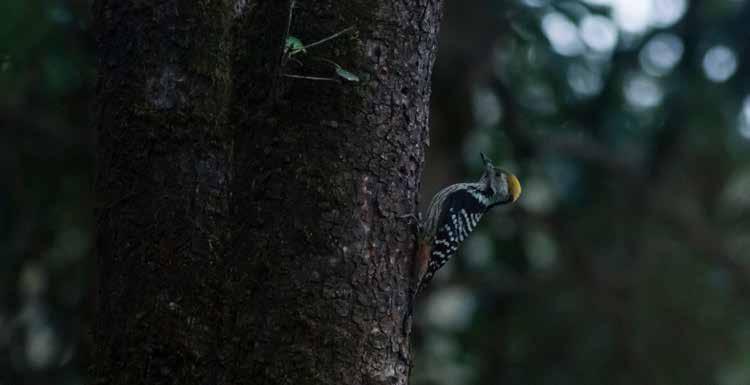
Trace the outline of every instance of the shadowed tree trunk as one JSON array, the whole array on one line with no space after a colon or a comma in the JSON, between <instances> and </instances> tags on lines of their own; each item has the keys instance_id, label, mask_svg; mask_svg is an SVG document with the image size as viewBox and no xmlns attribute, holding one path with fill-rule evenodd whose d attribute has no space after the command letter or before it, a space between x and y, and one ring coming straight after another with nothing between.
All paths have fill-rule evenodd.
<instances>
[{"instance_id":1,"label":"shadowed tree trunk","mask_svg":"<svg viewBox=\"0 0 750 385\"><path fill-rule=\"evenodd\" d=\"M97 242L99 263L99 297L93 382L108 384L238 384L407 384L410 361L408 338L400 333L406 308L414 243L413 229L401 215L414 212L427 135L429 88L440 8L439 0L339 1L297 1L290 18L290 3L278 1L154 1L98 0L94 7L100 58L98 96ZM282 55L286 35L292 35L309 44L351 27L350 31L286 60ZM359 77L359 82L310 80L285 76L335 77L336 64Z\"/></svg>"}]
</instances>

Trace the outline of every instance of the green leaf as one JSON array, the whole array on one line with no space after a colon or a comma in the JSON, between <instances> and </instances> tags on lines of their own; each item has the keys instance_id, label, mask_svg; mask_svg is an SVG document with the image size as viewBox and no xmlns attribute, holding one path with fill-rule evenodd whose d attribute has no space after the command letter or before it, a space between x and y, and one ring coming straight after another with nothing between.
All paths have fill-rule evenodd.
<instances>
[{"instance_id":1,"label":"green leaf","mask_svg":"<svg viewBox=\"0 0 750 385\"><path fill-rule=\"evenodd\" d=\"M292 55L301 52L306 53L305 47L301 40L294 36L288 36L286 39L285 47L288 52Z\"/></svg>"},{"instance_id":2,"label":"green leaf","mask_svg":"<svg viewBox=\"0 0 750 385\"><path fill-rule=\"evenodd\" d=\"M360 80L358 76L344 69L339 66L336 66L336 74L340 77L348 81L353 82L359 82L359 79Z\"/></svg>"}]
</instances>

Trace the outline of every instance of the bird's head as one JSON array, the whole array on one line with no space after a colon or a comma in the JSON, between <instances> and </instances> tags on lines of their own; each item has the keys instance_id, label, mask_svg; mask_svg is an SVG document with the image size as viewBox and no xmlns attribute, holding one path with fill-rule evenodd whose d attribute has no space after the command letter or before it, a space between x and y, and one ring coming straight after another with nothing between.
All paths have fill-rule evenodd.
<instances>
[{"instance_id":1,"label":"bird's head","mask_svg":"<svg viewBox=\"0 0 750 385\"><path fill-rule=\"evenodd\" d=\"M494 166L491 160L482 153L480 153L485 166L484 172L479 183L485 183L487 188L492 192L490 207L501 204L505 204L514 202L520 197L522 189L519 181L515 175Z\"/></svg>"}]
</instances>

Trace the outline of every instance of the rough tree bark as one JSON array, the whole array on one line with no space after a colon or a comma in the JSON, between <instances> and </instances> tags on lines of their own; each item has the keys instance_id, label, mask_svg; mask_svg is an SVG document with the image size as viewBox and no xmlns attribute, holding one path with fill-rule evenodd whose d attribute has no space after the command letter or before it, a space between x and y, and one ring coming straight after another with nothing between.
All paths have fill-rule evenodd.
<instances>
[{"instance_id":1,"label":"rough tree bark","mask_svg":"<svg viewBox=\"0 0 750 385\"><path fill-rule=\"evenodd\" d=\"M290 24L290 3L279 1L223 0L98 0L94 7L100 56L98 96L97 244L99 265L98 318L95 333L97 348L92 374L95 383L110 384L407 384L410 361L408 336L401 335L401 324L406 308L414 243L413 229L401 215L414 212L427 135L430 84L440 6L440 0L336 1L297 1ZM281 59L286 34L290 33L308 44L352 26L356 31L315 47L298 62ZM334 70L328 59L359 75L360 83L320 81L284 77L285 72L328 77Z\"/></svg>"}]
</instances>

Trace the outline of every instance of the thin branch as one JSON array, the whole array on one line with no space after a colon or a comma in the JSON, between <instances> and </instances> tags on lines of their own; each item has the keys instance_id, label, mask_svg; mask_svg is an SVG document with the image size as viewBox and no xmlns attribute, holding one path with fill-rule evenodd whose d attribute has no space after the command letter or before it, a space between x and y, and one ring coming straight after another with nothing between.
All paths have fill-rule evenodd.
<instances>
[{"instance_id":1,"label":"thin branch","mask_svg":"<svg viewBox=\"0 0 750 385\"><path fill-rule=\"evenodd\" d=\"M311 59L328 63L332 65L336 68L340 68L340 66L336 63L328 59L321 57L314 57Z\"/></svg>"},{"instance_id":2,"label":"thin branch","mask_svg":"<svg viewBox=\"0 0 750 385\"><path fill-rule=\"evenodd\" d=\"M290 33L293 17L293 12L295 5L295 0L289 0L289 7L287 24L285 32L283 38L282 42L283 46L279 69L284 67L288 56L287 51L287 40L290 35Z\"/></svg>"},{"instance_id":3,"label":"thin branch","mask_svg":"<svg viewBox=\"0 0 750 385\"><path fill-rule=\"evenodd\" d=\"M286 40L289 36L291 28L293 16L293 10L295 6L295 0L290 0L289 5L289 10L288 14L287 27L285 32L284 41L285 42L287 41Z\"/></svg>"},{"instance_id":4,"label":"thin branch","mask_svg":"<svg viewBox=\"0 0 750 385\"><path fill-rule=\"evenodd\" d=\"M333 39L354 29L354 26L350 26L350 27L335 33L327 37L317 41L304 46L297 50L293 53L292 54L308 49L326 42Z\"/></svg>"},{"instance_id":5,"label":"thin branch","mask_svg":"<svg viewBox=\"0 0 750 385\"><path fill-rule=\"evenodd\" d=\"M287 47L286 43L290 33L292 22L294 9L296 0L289 0L289 7L287 24L281 44L282 46L281 51L274 74L270 91L271 96L270 99L274 103L278 98L278 91L277 83L280 76L283 76L282 71L285 66L289 56L287 52Z\"/></svg>"},{"instance_id":6,"label":"thin branch","mask_svg":"<svg viewBox=\"0 0 750 385\"><path fill-rule=\"evenodd\" d=\"M336 78L322 77L308 76L289 74L282 74L283 77L299 79L313 80L318 81L326 81L341 82Z\"/></svg>"}]
</instances>

